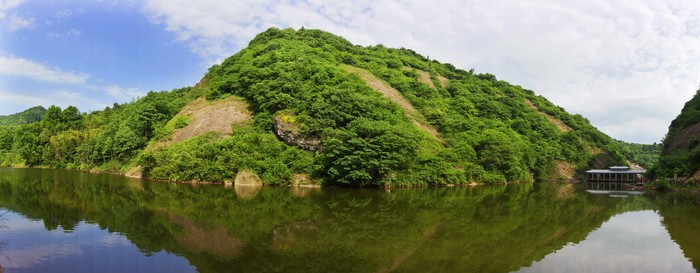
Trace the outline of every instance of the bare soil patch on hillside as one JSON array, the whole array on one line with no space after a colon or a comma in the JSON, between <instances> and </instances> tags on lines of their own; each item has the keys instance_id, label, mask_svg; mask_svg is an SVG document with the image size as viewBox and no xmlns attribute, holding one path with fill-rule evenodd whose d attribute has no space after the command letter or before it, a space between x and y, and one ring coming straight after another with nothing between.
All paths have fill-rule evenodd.
<instances>
[{"instance_id":1,"label":"bare soil patch on hillside","mask_svg":"<svg viewBox=\"0 0 700 273\"><path fill-rule=\"evenodd\" d=\"M432 88L432 89L436 89L436 87L434 83L431 78L430 74L428 72L416 69L413 70L418 74L418 81L422 83L426 84Z\"/></svg>"},{"instance_id":2,"label":"bare soil patch on hillside","mask_svg":"<svg viewBox=\"0 0 700 273\"><path fill-rule=\"evenodd\" d=\"M643 167L636 162L635 161L627 160L627 162L626 162L630 167L631 170L644 170L644 167Z\"/></svg>"},{"instance_id":3,"label":"bare soil patch on hillside","mask_svg":"<svg viewBox=\"0 0 700 273\"><path fill-rule=\"evenodd\" d=\"M566 132L573 130L565 124L560 120L553 117L548 114L541 111L529 100L525 98L525 104L530 108L535 110L540 114L542 115L560 130L560 131L565 132Z\"/></svg>"},{"instance_id":4,"label":"bare soil patch on hillside","mask_svg":"<svg viewBox=\"0 0 700 273\"><path fill-rule=\"evenodd\" d=\"M407 67L403 69L413 71L418 75L418 81L425 84L434 89L438 89L437 88L429 72L417 69ZM443 88L447 87L449 80L445 77L441 75L438 75L437 78L438 81Z\"/></svg>"},{"instance_id":5,"label":"bare soil patch on hillside","mask_svg":"<svg viewBox=\"0 0 700 273\"><path fill-rule=\"evenodd\" d=\"M433 82L433 79L431 75L426 71L409 67L404 67L404 70L408 71L412 71L418 74L418 82L420 82L426 84L431 88L437 90L437 86L435 86L435 82ZM447 77L441 75L437 75L437 79L440 84L441 87L447 87L447 84L449 84L450 80L446 78Z\"/></svg>"},{"instance_id":6,"label":"bare soil patch on hillside","mask_svg":"<svg viewBox=\"0 0 700 273\"><path fill-rule=\"evenodd\" d=\"M438 80L442 86L443 87L447 87L449 83L449 79L441 75L438 75Z\"/></svg>"},{"instance_id":7,"label":"bare soil patch on hillside","mask_svg":"<svg viewBox=\"0 0 700 273\"><path fill-rule=\"evenodd\" d=\"M208 132L215 131L225 135L231 134L232 130L232 125L238 124L242 124L251 120L253 115L248 111L246 103L234 97L231 97L216 101L209 102L203 98L199 98L186 106L180 111L179 115L184 115L192 118L186 127L175 130L171 138L170 143L174 143L198 136Z\"/></svg>"},{"instance_id":8,"label":"bare soil patch on hillside","mask_svg":"<svg viewBox=\"0 0 700 273\"><path fill-rule=\"evenodd\" d=\"M381 93L392 101L400 106L411 116L420 115L408 100L405 99L398 91L370 72L364 69L351 66L343 65L342 68L346 71L359 76L368 86L377 91Z\"/></svg>"},{"instance_id":9,"label":"bare soil patch on hillside","mask_svg":"<svg viewBox=\"0 0 700 273\"><path fill-rule=\"evenodd\" d=\"M404 109L406 113L418 127L437 139L443 141L436 129L424 121L424 117L416 110L410 102L401 95L401 93L370 72L361 68L344 65L341 67L347 72L358 75L368 86L384 95L386 97Z\"/></svg>"},{"instance_id":10,"label":"bare soil patch on hillside","mask_svg":"<svg viewBox=\"0 0 700 273\"><path fill-rule=\"evenodd\" d=\"M555 174L558 179L569 180L573 180L575 175L576 169L576 167L572 164L567 162L561 161L557 161L556 164L556 174Z\"/></svg>"},{"instance_id":11,"label":"bare soil patch on hillside","mask_svg":"<svg viewBox=\"0 0 700 273\"><path fill-rule=\"evenodd\" d=\"M414 119L412 122L413 123L421 129L425 131L437 139L442 141L442 140L439 134L435 128L431 126L420 122Z\"/></svg>"}]
</instances>

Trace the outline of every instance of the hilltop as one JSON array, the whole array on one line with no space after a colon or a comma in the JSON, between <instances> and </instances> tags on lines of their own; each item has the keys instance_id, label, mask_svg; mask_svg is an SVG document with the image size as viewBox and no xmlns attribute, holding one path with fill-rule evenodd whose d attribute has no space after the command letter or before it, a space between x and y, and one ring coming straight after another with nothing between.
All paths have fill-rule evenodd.
<instances>
[{"instance_id":1,"label":"hilltop","mask_svg":"<svg viewBox=\"0 0 700 273\"><path fill-rule=\"evenodd\" d=\"M531 91L498 79L494 75L462 70L427 58L409 49L392 49L380 45L365 47L354 45L341 37L320 30L272 28L257 35L246 48L211 68L197 85L167 92L152 92L137 101L91 113L68 125L52 126L52 121L12 128L13 141L36 134L36 147L19 147L0 143L4 164L43 165L123 173L165 180L281 184L311 184L373 186L395 186L480 183L530 182L540 179L570 179L586 168L627 163L615 141L595 128L583 116L571 114Z\"/></svg>"},{"instance_id":2,"label":"hilltop","mask_svg":"<svg viewBox=\"0 0 700 273\"><path fill-rule=\"evenodd\" d=\"M669 127L669 130L662 144L661 153L658 163L653 170L652 175L657 178L666 178L676 176L696 181L700 181L700 144L700 113L700 90L697 90L693 98L686 103L678 116L672 122Z\"/></svg>"},{"instance_id":3,"label":"hilltop","mask_svg":"<svg viewBox=\"0 0 700 273\"><path fill-rule=\"evenodd\" d=\"M0 116L0 126L8 126L15 125L32 123L41 121L46 112L45 108L41 106L37 106L28 109L21 112L5 116Z\"/></svg>"}]
</instances>

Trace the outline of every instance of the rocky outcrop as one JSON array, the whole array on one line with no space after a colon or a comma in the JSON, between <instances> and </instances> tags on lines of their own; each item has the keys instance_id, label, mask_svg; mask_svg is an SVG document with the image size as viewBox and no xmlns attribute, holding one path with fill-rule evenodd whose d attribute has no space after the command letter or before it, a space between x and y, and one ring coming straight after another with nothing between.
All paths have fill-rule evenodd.
<instances>
[{"instance_id":1,"label":"rocky outcrop","mask_svg":"<svg viewBox=\"0 0 700 273\"><path fill-rule=\"evenodd\" d=\"M314 138L310 138L302 134L299 129L299 126L296 122L295 116L290 114L276 114L273 119L273 127L275 135L281 140L289 145L293 145L301 148L305 150L316 152L317 151L321 151L322 148L320 139Z\"/></svg>"}]
</instances>

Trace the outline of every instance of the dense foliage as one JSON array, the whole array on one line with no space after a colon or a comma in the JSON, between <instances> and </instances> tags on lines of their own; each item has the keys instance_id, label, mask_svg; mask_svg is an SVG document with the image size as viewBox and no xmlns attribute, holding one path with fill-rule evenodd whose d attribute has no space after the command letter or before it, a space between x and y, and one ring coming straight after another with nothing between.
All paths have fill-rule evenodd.
<instances>
[{"instance_id":1,"label":"dense foliage","mask_svg":"<svg viewBox=\"0 0 700 273\"><path fill-rule=\"evenodd\" d=\"M37 106L28 109L19 113L14 114L5 116L0 116L0 126L8 126L15 125L32 123L41 121L44 116L46 112L45 108L41 106Z\"/></svg>"},{"instance_id":2,"label":"dense foliage","mask_svg":"<svg viewBox=\"0 0 700 273\"><path fill-rule=\"evenodd\" d=\"M646 169L652 168L658 161L661 151L661 144L656 143L650 144L642 144L623 142L625 141L616 140L617 144L620 145L620 151L627 159L635 162Z\"/></svg>"},{"instance_id":3,"label":"dense foliage","mask_svg":"<svg viewBox=\"0 0 700 273\"><path fill-rule=\"evenodd\" d=\"M56 106L49 107L42 121L37 123L25 124L0 128L0 165L13 166L42 166L75 168L86 170L97 168L102 171L117 172L134 158L169 120L188 102L199 94L192 88L185 88L167 92L150 92L144 97L127 104L116 104L103 110L85 114L72 106L62 109Z\"/></svg>"},{"instance_id":4,"label":"dense foliage","mask_svg":"<svg viewBox=\"0 0 700 273\"><path fill-rule=\"evenodd\" d=\"M316 175L340 184L424 184L443 183L529 181L539 178L552 177L559 162L571 163L580 168L595 164L622 163L623 159L612 140L593 127L581 115L572 115L532 92L496 79L493 75L460 70L450 65L432 61L407 49L390 49L380 45L369 47L355 46L340 37L318 30L271 29L256 36L247 48L211 69L205 78L212 90L207 97L214 98L227 94L234 94L247 100L258 117L269 117L280 111L290 111L296 113L303 132L310 136L322 138L324 150L315 156ZM368 86L360 77L347 72L344 66L361 68L380 78L394 88L416 108L418 114L408 113ZM417 127L412 119L424 122L437 130L442 140L434 138ZM546 116L559 120L572 130L559 130ZM429 73L432 85L418 80L420 71ZM449 82L441 81L444 76Z\"/></svg>"},{"instance_id":5,"label":"dense foliage","mask_svg":"<svg viewBox=\"0 0 700 273\"><path fill-rule=\"evenodd\" d=\"M356 186L458 184L474 182L501 183L563 177L562 166L572 166L577 169L625 163L617 144L579 115L572 115L533 92L497 79L492 74L478 74L431 60L408 49L390 49L381 45L366 47L356 46L340 37L318 30L273 29L258 34L247 47L218 65L211 67L198 87L162 92L153 92L136 101L86 115L67 109L50 108L43 123L11 127L0 132L0 159L4 165L41 165L87 169L97 167L104 171L125 172L127 167L141 165L145 176L173 180L225 181L233 179L240 169L252 170L267 184L290 184L296 174L305 173L324 183ZM201 136L168 146L151 144L164 138L188 122L175 114L186 104L201 95L214 100L232 95L245 99L253 115L253 123L235 127L231 137ZM317 152L309 152L276 139L273 133L273 117L281 113L292 117L302 136L319 140L323 149ZM396 90L411 106L401 106L368 85L363 78L352 71L364 71Z\"/></svg>"},{"instance_id":6,"label":"dense foliage","mask_svg":"<svg viewBox=\"0 0 700 273\"><path fill-rule=\"evenodd\" d=\"M669 130L663 142L662 151L657 165L652 171L651 175L657 178L667 178L675 176L684 177L689 177L694 175L700 168L700 136L700 90L698 90L693 98L685 104L680 114L674 119L669 127Z\"/></svg>"},{"instance_id":7,"label":"dense foliage","mask_svg":"<svg viewBox=\"0 0 700 273\"><path fill-rule=\"evenodd\" d=\"M203 181L228 182L232 181L240 170L250 170L259 175L262 180L269 184L286 185L291 182L295 173L310 173L308 168L311 164L311 155L299 149L288 146L276 138L274 134L249 127L236 128L231 137L222 139L218 138L215 134L209 134L174 144L170 147L153 150L148 150L139 157L138 162L142 165L144 176L175 181Z\"/></svg>"}]
</instances>

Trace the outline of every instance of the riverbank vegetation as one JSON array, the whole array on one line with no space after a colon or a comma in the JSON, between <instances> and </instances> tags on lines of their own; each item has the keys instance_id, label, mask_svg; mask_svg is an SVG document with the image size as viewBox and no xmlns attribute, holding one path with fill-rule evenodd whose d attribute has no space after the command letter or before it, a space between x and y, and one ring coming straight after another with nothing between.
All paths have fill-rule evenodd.
<instances>
[{"instance_id":1,"label":"riverbank vegetation","mask_svg":"<svg viewBox=\"0 0 700 273\"><path fill-rule=\"evenodd\" d=\"M497 79L494 75L462 70L420 55L409 49L392 49L379 45L366 47L356 46L342 38L319 30L273 29L258 34L247 47L218 65L213 65L198 85L166 92L153 92L127 104L116 104L101 111L83 114L73 107L66 108L50 107L41 122L0 128L0 165L41 166L122 173L140 169L143 176L177 181L233 181L240 170L252 171L266 184L286 184L314 181L328 185L375 186L446 185L444 184L527 182L547 178L573 179L575 170L626 163L618 144L594 127L582 116L569 113L533 92ZM179 142L165 144L175 131L187 125L189 119L178 113L187 105L202 96L211 102L232 97L242 100L252 115L251 122L233 124L231 133L213 133L198 135ZM280 130L280 120L287 126Z\"/></svg>"}]
</instances>

